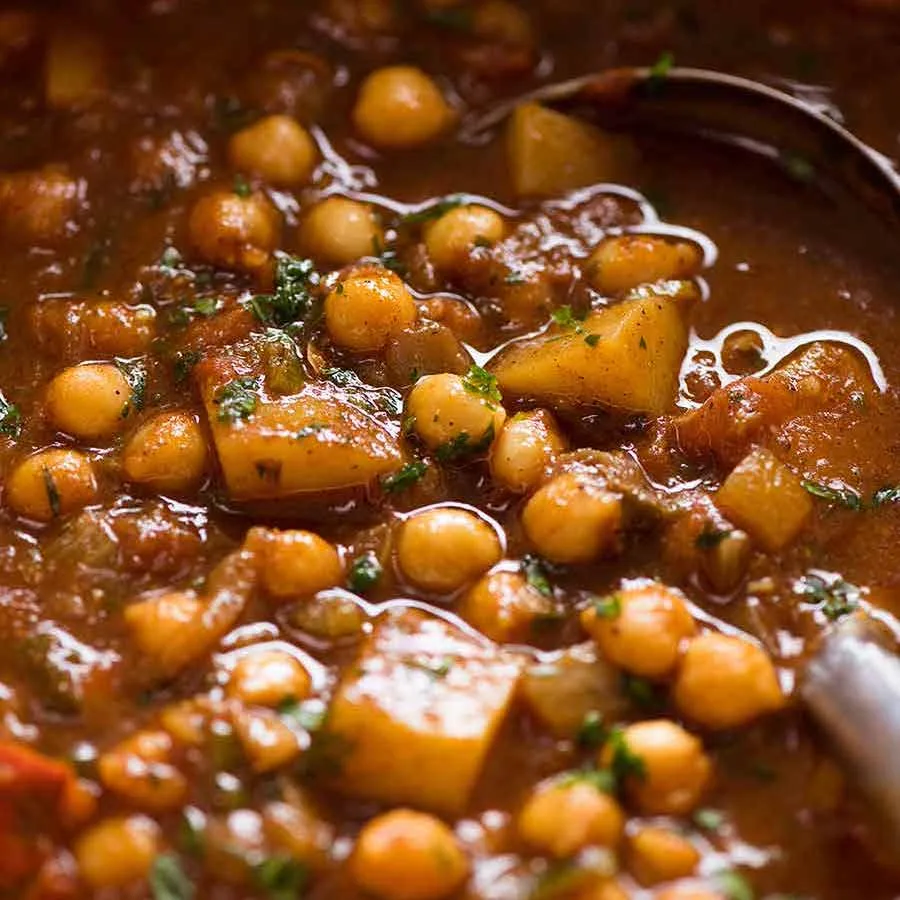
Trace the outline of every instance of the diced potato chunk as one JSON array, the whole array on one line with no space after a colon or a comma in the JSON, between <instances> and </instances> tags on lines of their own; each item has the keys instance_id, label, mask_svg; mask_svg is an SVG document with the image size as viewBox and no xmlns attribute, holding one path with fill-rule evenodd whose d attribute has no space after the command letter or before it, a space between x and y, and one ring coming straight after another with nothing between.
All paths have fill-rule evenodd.
<instances>
[{"instance_id":1,"label":"diced potato chunk","mask_svg":"<svg viewBox=\"0 0 900 900\"><path fill-rule=\"evenodd\" d=\"M215 447L230 497L240 501L282 498L305 492L363 487L380 475L395 470L401 462L397 436L383 421L353 404L344 393L330 383L308 383L293 395L272 397L263 390L261 378L234 377L234 370L220 359L210 359L195 368ZM243 413L230 417L223 409L223 392L238 381L247 403Z\"/></svg>"},{"instance_id":2,"label":"diced potato chunk","mask_svg":"<svg viewBox=\"0 0 900 900\"><path fill-rule=\"evenodd\" d=\"M510 171L514 189L519 196L554 196L578 188L601 182L614 181L619 168L617 142L590 125L534 103L526 103L519 106L511 116L507 134Z\"/></svg>"},{"instance_id":3,"label":"diced potato chunk","mask_svg":"<svg viewBox=\"0 0 900 900\"><path fill-rule=\"evenodd\" d=\"M343 794L393 804L412 804L449 815L458 815L464 808L513 697L520 672L520 663L489 645L482 644L442 620L409 610L387 613L376 626L355 666L348 669L331 705L322 737L339 749L339 770L333 786Z\"/></svg>"},{"instance_id":4,"label":"diced potato chunk","mask_svg":"<svg viewBox=\"0 0 900 900\"><path fill-rule=\"evenodd\" d=\"M593 643L585 643L551 654L525 671L520 686L521 697L532 715L556 737L571 738L576 735L589 713L599 713L605 718L615 718L626 710L627 699L621 690L620 671L600 657Z\"/></svg>"},{"instance_id":5,"label":"diced potato chunk","mask_svg":"<svg viewBox=\"0 0 900 900\"><path fill-rule=\"evenodd\" d=\"M777 551L784 548L796 538L812 511L812 500L799 479L768 450L759 448L746 457L732 472L716 494L715 503L729 519L745 530L767 551Z\"/></svg>"},{"instance_id":6,"label":"diced potato chunk","mask_svg":"<svg viewBox=\"0 0 900 900\"><path fill-rule=\"evenodd\" d=\"M555 329L540 337L517 342L495 362L492 368L504 393L531 397L542 403L599 404L630 412L660 415L669 409L675 397L681 363L687 348L688 332L677 303L668 298L644 296L590 314L582 323L561 331Z\"/></svg>"}]
</instances>

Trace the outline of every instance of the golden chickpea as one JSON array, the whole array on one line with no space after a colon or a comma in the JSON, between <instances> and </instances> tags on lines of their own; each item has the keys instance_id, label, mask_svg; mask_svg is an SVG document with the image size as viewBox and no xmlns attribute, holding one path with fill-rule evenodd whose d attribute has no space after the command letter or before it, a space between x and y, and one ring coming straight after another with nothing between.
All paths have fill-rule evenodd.
<instances>
[{"instance_id":1,"label":"golden chickpea","mask_svg":"<svg viewBox=\"0 0 900 900\"><path fill-rule=\"evenodd\" d=\"M310 695L312 684L310 675L296 658L284 650L272 649L251 649L239 658L230 675L227 690L228 694L248 705L275 707L287 700L301 701Z\"/></svg>"},{"instance_id":2,"label":"golden chickpea","mask_svg":"<svg viewBox=\"0 0 900 900\"><path fill-rule=\"evenodd\" d=\"M687 647L673 689L673 697L677 707L683 714L700 725L712 729L727 729L741 726L764 714L774 712L784 707L785 699L774 667L768 655L756 644L738 637L712 633L706 633L694 639Z\"/></svg>"},{"instance_id":3,"label":"golden chickpea","mask_svg":"<svg viewBox=\"0 0 900 900\"><path fill-rule=\"evenodd\" d=\"M630 776L626 786L641 812L652 815L683 815L695 808L707 786L711 776L711 764L699 740L675 723L668 720L649 720L630 725L624 731L622 739L629 752L642 762L643 776ZM600 762L602 766L609 766L613 759L614 747L608 742L601 752Z\"/></svg>"},{"instance_id":4,"label":"golden chickpea","mask_svg":"<svg viewBox=\"0 0 900 900\"><path fill-rule=\"evenodd\" d=\"M440 135L453 120L453 112L434 80L418 68L407 66L393 66L379 69L368 76L361 86L352 114L355 127L363 138L377 148L400 149L416 147L428 143Z\"/></svg>"},{"instance_id":5,"label":"golden chickpea","mask_svg":"<svg viewBox=\"0 0 900 900\"><path fill-rule=\"evenodd\" d=\"M7 504L16 514L32 519L45 522L77 510L95 502L98 496L98 487L89 457L81 452L69 449L48 449L29 456L17 465L8 478L6 485Z\"/></svg>"},{"instance_id":6,"label":"golden chickpea","mask_svg":"<svg viewBox=\"0 0 900 900\"><path fill-rule=\"evenodd\" d=\"M275 187L294 188L302 186L309 182L318 160L318 152L315 142L307 130L288 115L270 115L239 131L230 138L228 149L229 160L233 169L258 177Z\"/></svg>"},{"instance_id":7,"label":"golden chickpea","mask_svg":"<svg viewBox=\"0 0 900 900\"><path fill-rule=\"evenodd\" d=\"M144 816L105 819L92 826L79 837L74 848L80 874L84 881L94 889L119 888L146 878L160 849L160 830L154 821Z\"/></svg>"},{"instance_id":8,"label":"golden chickpea","mask_svg":"<svg viewBox=\"0 0 900 900\"><path fill-rule=\"evenodd\" d=\"M538 851L561 859L570 857L589 846L614 848L620 841L623 833L625 817L617 802L591 782L575 777L568 779L554 779L537 786L518 815L517 826L520 837Z\"/></svg>"},{"instance_id":9,"label":"golden chickpea","mask_svg":"<svg viewBox=\"0 0 900 900\"><path fill-rule=\"evenodd\" d=\"M438 271L446 275L456 275L464 266L472 249L480 245L498 243L504 236L507 227L502 216L488 207L476 205L465 205L450 210L426 227L424 235L425 245L430 259Z\"/></svg>"},{"instance_id":10,"label":"golden chickpea","mask_svg":"<svg viewBox=\"0 0 900 900\"><path fill-rule=\"evenodd\" d=\"M724 893L696 884L683 884L669 887L655 894L655 900L726 900Z\"/></svg>"},{"instance_id":11,"label":"golden chickpea","mask_svg":"<svg viewBox=\"0 0 900 900\"><path fill-rule=\"evenodd\" d=\"M252 273L258 272L269 262L272 252L277 248L280 234L280 215L263 193L257 192L248 197L242 197L233 192L220 190L206 195L197 201L189 216L188 231L191 244L202 261L223 268Z\"/></svg>"},{"instance_id":12,"label":"golden chickpea","mask_svg":"<svg viewBox=\"0 0 900 900\"><path fill-rule=\"evenodd\" d=\"M585 610L581 617L584 628L596 642L606 658L615 665L633 674L648 678L663 678L676 667L684 641L696 633L696 625L684 599L678 591L660 584L621 589L600 605L595 604Z\"/></svg>"},{"instance_id":13,"label":"golden chickpea","mask_svg":"<svg viewBox=\"0 0 900 900\"><path fill-rule=\"evenodd\" d=\"M206 472L208 449L203 432L194 416L184 411L161 412L145 422L128 438L123 451L122 463L125 479L134 484L144 486L160 493L183 493L198 485Z\"/></svg>"},{"instance_id":14,"label":"golden chickpea","mask_svg":"<svg viewBox=\"0 0 900 900\"><path fill-rule=\"evenodd\" d=\"M437 818L427 814L405 809L396 809L378 816L369 822L360 833L350 863L353 880L361 890L387 900L440 900L456 892L468 878L469 862L451 830Z\"/></svg>"},{"instance_id":15,"label":"golden chickpea","mask_svg":"<svg viewBox=\"0 0 900 900\"><path fill-rule=\"evenodd\" d=\"M527 13L517 4L508 0L485 0L474 9L472 33L483 40L493 41L509 46L530 46L534 40L533 29Z\"/></svg>"},{"instance_id":16,"label":"golden chickpea","mask_svg":"<svg viewBox=\"0 0 900 900\"><path fill-rule=\"evenodd\" d=\"M269 596L280 601L312 596L318 592L338 585L343 581L344 567L340 552L335 546L312 532L301 530L284 530L254 528L248 533L245 548L257 554L258 564L264 587Z\"/></svg>"},{"instance_id":17,"label":"golden chickpea","mask_svg":"<svg viewBox=\"0 0 900 900\"><path fill-rule=\"evenodd\" d=\"M346 266L372 254L384 243L384 231L377 215L369 204L339 196L331 196L319 202L308 211L301 222L299 234L300 243L304 251L319 262L334 267Z\"/></svg>"},{"instance_id":18,"label":"golden chickpea","mask_svg":"<svg viewBox=\"0 0 900 900\"><path fill-rule=\"evenodd\" d=\"M500 571L485 575L465 596L458 611L462 618L487 637L498 643L526 642L533 634L534 624L542 617L553 613L553 605L551 600L529 585L522 573Z\"/></svg>"},{"instance_id":19,"label":"golden chickpea","mask_svg":"<svg viewBox=\"0 0 900 900\"><path fill-rule=\"evenodd\" d=\"M172 738L166 731L141 731L101 755L98 761L98 770L101 782L105 788L143 809L161 812L174 809L182 805L188 790L188 783L183 774L169 762L173 747Z\"/></svg>"},{"instance_id":20,"label":"golden chickpea","mask_svg":"<svg viewBox=\"0 0 900 900\"><path fill-rule=\"evenodd\" d=\"M464 376L448 373L423 376L414 385L407 399L406 414L413 422L413 429L426 446L449 459L487 450L506 420L505 409L492 398L472 388L471 384Z\"/></svg>"},{"instance_id":21,"label":"golden chickpea","mask_svg":"<svg viewBox=\"0 0 900 900\"><path fill-rule=\"evenodd\" d=\"M396 545L397 563L405 579L421 589L436 593L451 593L481 575L500 560L504 551L496 532L486 521L473 513L456 507L439 507L425 510L412 516L401 526Z\"/></svg>"},{"instance_id":22,"label":"golden chickpea","mask_svg":"<svg viewBox=\"0 0 900 900\"><path fill-rule=\"evenodd\" d=\"M129 413L133 392L126 378L116 365L108 363L75 365L65 369L53 378L48 387L46 397L46 408L50 422L59 430L84 441L108 438L121 430Z\"/></svg>"},{"instance_id":23,"label":"golden chickpea","mask_svg":"<svg viewBox=\"0 0 900 900\"><path fill-rule=\"evenodd\" d=\"M244 754L254 771L260 773L273 771L289 764L295 760L302 751L301 740L294 730L273 711L266 709L246 709L240 708L235 711L233 718L234 730Z\"/></svg>"},{"instance_id":24,"label":"golden chickpea","mask_svg":"<svg viewBox=\"0 0 900 900\"><path fill-rule=\"evenodd\" d=\"M565 564L589 562L615 549L621 527L622 511L620 498L599 486L584 480L571 473L562 473L545 484L530 498L522 513L522 521L527 537L539 554L553 562Z\"/></svg>"},{"instance_id":25,"label":"golden chickpea","mask_svg":"<svg viewBox=\"0 0 900 900\"><path fill-rule=\"evenodd\" d=\"M595 290L608 295L622 293L641 284L671 279L684 279L695 275L702 264L702 257L696 245L680 241L673 242L660 237L636 234L609 238L600 243L587 261L586 270L589 282Z\"/></svg>"},{"instance_id":26,"label":"golden chickpea","mask_svg":"<svg viewBox=\"0 0 900 900\"><path fill-rule=\"evenodd\" d=\"M652 826L644 826L630 837L627 857L629 870L640 883L647 886L688 877L694 873L700 860L700 853L687 838L668 828Z\"/></svg>"},{"instance_id":27,"label":"golden chickpea","mask_svg":"<svg viewBox=\"0 0 900 900\"><path fill-rule=\"evenodd\" d=\"M530 412L517 414L507 421L494 442L489 459L491 474L494 482L513 492L522 493L535 489L540 483L548 466L558 454L566 450L567 443L551 413L546 410L539 409Z\"/></svg>"},{"instance_id":28,"label":"golden chickpea","mask_svg":"<svg viewBox=\"0 0 900 900\"><path fill-rule=\"evenodd\" d=\"M417 317L416 305L405 284L394 272L375 266L368 266L355 271L337 285L327 296L324 308L327 331L335 344L345 349L357 352L371 352L383 349L391 339L413 323Z\"/></svg>"}]
</instances>

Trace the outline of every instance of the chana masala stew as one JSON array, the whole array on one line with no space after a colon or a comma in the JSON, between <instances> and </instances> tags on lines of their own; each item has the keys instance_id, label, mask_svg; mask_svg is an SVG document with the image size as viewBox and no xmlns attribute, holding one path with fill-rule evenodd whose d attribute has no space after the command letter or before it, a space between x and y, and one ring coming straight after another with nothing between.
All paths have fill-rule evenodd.
<instances>
[{"instance_id":1,"label":"chana masala stew","mask_svg":"<svg viewBox=\"0 0 900 900\"><path fill-rule=\"evenodd\" d=\"M650 66L661 84L674 63L748 74L804 98L891 155L900 132L900 22L895 3L639 2L632 0L89 0L0 6L0 898L35 900L292 900L629 900L888 900L900 892L895 852L869 804L799 699L798 686L823 634L848 617L870 615L893 627L900 608L900 338L897 239L852 198L828 194L806 158L767 160L687 134L609 129L586 114L523 100L490 129L470 127L485 113L548 82L623 65Z\"/></svg>"}]
</instances>

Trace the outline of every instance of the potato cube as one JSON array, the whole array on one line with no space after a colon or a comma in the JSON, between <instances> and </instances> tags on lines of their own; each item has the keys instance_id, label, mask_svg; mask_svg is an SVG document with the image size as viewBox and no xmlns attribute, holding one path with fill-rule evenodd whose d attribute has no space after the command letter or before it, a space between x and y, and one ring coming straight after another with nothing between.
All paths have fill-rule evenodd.
<instances>
[{"instance_id":1,"label":"potato cube","mask_svg":"<svg viewBox=\"0 0 900 900\"><path fill-rule=\"evenodd\" d=\"M397 433L384 420L352 403L344 391L329 382L307 383L290 396L272 396L263 386L262 376L236 375L233 367L221 359L211 359L199 364L195 370L219 462L230 498L241 501L283 498L306 492L319 492L365 486L379 476L397 468L400 462Z\"/></svg>"},{"instance_id":2,"label":"potato cube","mask_svg":"<svg viewBox=\"0 0 900 900\"><path fill-rule=\"evenodd\" d=\"M519 196L556 196L571 190L601 182L614 181L619 170L617 140L603 133L586 123L534 103L525 103L518 107L511 116L507 135L510 170L514 189Z\"/></svg>"},{"instance_id":3,"label":"potato cube","mask_svg":"<svg viewBox=\"0 0 900 900\"><path fill-rule=\"evenodd\" d=\"M812 511L812 500L797 476L766 449L758 448L749 454L731 473L716 494L715 503L730 520L743 529L767 551L780 551L796 538Z\"/></svg>"},{"instance_id":4,"label":"potato cube","mask_svg":"<svg viewBox=\"0 0 900 900\"><path fill-rule=\"evenodd\" d=\"M681 364L687 348L688 334L678 303L667 297L645 295L592 313L582 322L567 325L561 330L553 329L540 337L516 342L491 366L503 393L528 397L547 404L600 404L625 411L658 415L668 411L675 398Z\"/></svg>"},{"instance_id":5,"label":"potato cube","mask_svg":"<svg viewBox=\"0 0 900 900\"><path fill-rule=\"evenodd\" d=\"M441 619L407 610L386 612L368 640L356 665L348 669L331 704L324 729L317 738L336 748L334 788L343 794L390 804L409 804L451 816L463 812L490 748L512 701L521 669L520 661L463 633Z\"/></svg>"}]
</instances>

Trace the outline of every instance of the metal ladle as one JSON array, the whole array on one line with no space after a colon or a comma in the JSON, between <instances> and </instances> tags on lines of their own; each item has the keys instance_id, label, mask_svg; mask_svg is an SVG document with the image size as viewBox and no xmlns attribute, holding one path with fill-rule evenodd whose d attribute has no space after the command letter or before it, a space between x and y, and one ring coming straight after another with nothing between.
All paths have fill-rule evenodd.
<instances>
[{"instance_id":1,"label":"metal ladle","mask_svg":"<svg viewBox=\"0 0 900 900\"><path fill-rule=\"evenodd\" d=\"M617 130L648 128L711 139L769 158L796 178L869 208L900 244L900 176L889 161L828 116L784 92L748 79L706 70L673 68L665 73L640 68L614 70L546 87L496 108L471 123L465 131L474 139L497 128L520 102L537 102ZM871 616L855 615L826 631L800 679L799 696L888 827L895 848L900 848L900 662L893 639Z\"/></svg>"}]
</instances>

